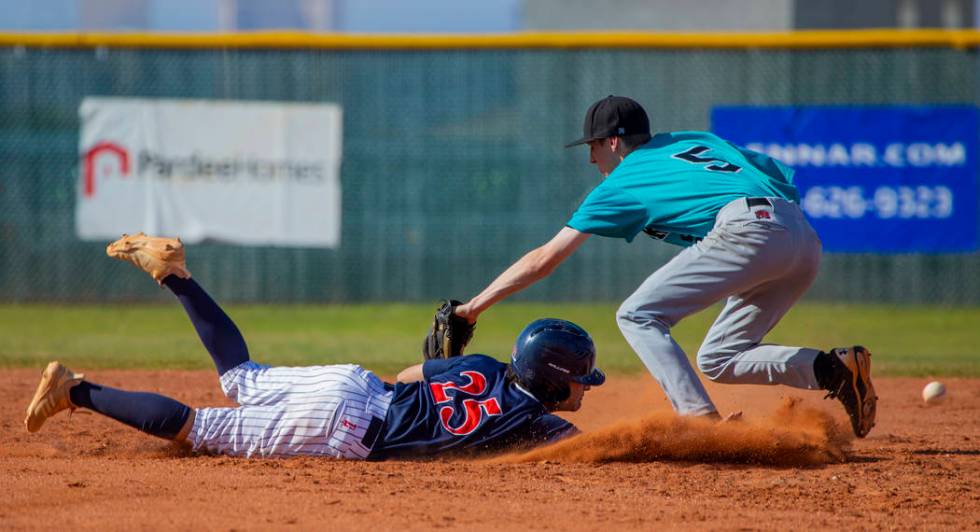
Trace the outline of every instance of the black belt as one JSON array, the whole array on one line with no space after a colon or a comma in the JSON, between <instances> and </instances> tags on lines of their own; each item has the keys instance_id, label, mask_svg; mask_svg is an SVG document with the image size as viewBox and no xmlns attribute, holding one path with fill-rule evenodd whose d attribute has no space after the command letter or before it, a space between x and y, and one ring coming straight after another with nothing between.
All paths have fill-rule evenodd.
<instances>
[{"instance_id":1,"label":"black belt","mask_svg":"<svg viewBox=\"0 0 980 532\"><path fill-rule=\"evenodd\" d=\"M772 202L768 199L764 197L750 197L746 199L746 203L749 208L756 207L773 207Z\"/></svg>"},{"instance_id":2,"label":"black belt","mask_svg":"<svg viewBox=\"0 0 980 532\"><path fill-rule=\"evenodd\" d=\"M380 435L384 423L383 419L371 416L372 418L364 435L361 439L362 445L369 449L373 449Z\"/></svg>"}]
</instances>

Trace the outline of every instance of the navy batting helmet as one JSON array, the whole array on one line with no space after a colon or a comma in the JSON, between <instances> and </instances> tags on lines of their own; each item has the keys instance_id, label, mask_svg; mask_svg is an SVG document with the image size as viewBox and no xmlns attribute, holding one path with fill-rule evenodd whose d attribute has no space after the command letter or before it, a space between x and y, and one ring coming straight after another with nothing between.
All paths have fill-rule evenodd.
<instances>
[{"instance_id":1,"label":"navy batting helmet","mask_svg":"<svg viewBox=\"0 0 980 532\"><path fill-rule=\"evenodd\" d=\"M517 381L543 403L556 403L568 398L570 393L569 382L576 382L592 386L601 385L605 380L605 374L595 366L596 351L592 338L584 329L569 321L551 318L537 320L526 326L517 339L512 356L511 367Z\"/></svg>"}]
</instances>

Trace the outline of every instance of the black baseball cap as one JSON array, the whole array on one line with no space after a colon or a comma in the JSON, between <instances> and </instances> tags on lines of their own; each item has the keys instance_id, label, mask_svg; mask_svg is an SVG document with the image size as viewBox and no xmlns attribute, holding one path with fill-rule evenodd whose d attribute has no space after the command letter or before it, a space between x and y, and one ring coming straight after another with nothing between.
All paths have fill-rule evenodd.
<instances>
[{"instance_id":1,"label":"black baseball cap","mask_svg":"<svg viewBox=\"0 0 980 532\"><path fill-rule=\"evenodd\" d=\"M587 111L583 127L583 137L566 145L566 148L613 136L623 136L650 133L649 119L641 105L630 98L610 95L592 104Z\"/></svg>"}]
</instances>

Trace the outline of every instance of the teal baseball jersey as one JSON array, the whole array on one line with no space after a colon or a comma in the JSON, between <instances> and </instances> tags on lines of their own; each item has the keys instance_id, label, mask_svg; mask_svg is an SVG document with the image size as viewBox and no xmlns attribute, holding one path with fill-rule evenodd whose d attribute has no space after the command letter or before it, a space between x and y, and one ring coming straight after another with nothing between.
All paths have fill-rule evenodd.
<instances>
[{"instance_id":1,"label":"teal baseball jersey","mask_svg":"<svg viewBox=\"0 0 980 532\"><path fill-rule=\"evenodd\" d=\"M792 182L793 170L778 161L760 153L737 146L709 132L685 131L657 134L646 144L633 151L587 196L566 225L582 232L632 241L641 230L654 238L682 246L688 246L705 237L714 225L717 213L729 202L742 197L776 197L799 203L798 191Z\"/></svg>"}]
</instances>

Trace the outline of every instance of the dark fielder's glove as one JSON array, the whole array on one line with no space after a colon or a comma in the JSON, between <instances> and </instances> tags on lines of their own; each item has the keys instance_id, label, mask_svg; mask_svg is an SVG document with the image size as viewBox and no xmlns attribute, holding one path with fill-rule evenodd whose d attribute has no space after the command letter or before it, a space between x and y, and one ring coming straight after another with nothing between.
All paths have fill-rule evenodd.
<instances>
[{"instance_id":1,"label":"dark fielder's glove","mask_svg":"<svg viewBox=\"0 0 980 532\"><path fill-rule=\"evenodd\" d=\"M453 309L463 303L457 300L443 300L442 304L436 311L431 328L425 338L422 351L425 360L454 357L462 355L464 349L472 338L476 324L471 324L465 319L454 314Z\"/></svg>"}]
</instances>

